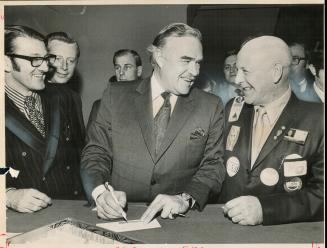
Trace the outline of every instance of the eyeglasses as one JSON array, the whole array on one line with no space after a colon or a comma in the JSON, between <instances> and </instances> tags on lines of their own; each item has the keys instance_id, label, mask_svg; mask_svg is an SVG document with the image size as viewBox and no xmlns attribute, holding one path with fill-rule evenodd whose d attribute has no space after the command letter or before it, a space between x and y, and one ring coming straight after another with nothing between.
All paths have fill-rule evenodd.
<instances>
[{"instance_id":1,"label":"eyeglasses","mask_svg":"<svg viewBox=\"0 0 327 248\"><path fill-rule=\"evenodd\" d=\"M53 65L62 65L63 62L66 62L64 63L69 65L72 64L76 62L77 58L71 57L69 57L65 59L61 56L53 55L55 54L51 54L49 55L53 56L49 62Z\"/></svg>"},{"instance_id":2,"label":"eyeglasses","mask_svg":"<svg viewBox=\"0 0 327 248\"><path fill-rule=\"evenodd\" d=\"M297 56L293 57L292 58L291 64L294 65L298 65L299 64L301 60L306 60L306 58L304 57L295 57Z\"/></svg>"},{"instance_id":3,"label":"eyeglasses","mask_svg":"<svg viewBox=\"0 0 327 248\"><path fill-rule=\"evenodd\" d=\"M46 61L48 63L53 59L54 55L47 55L44 57L33 57L24 55L14 54L6 54L6 56L23 59L30 61L30 62L33 67L37 67L41 66L44 61Z\"/></svg>"}]
</instances>

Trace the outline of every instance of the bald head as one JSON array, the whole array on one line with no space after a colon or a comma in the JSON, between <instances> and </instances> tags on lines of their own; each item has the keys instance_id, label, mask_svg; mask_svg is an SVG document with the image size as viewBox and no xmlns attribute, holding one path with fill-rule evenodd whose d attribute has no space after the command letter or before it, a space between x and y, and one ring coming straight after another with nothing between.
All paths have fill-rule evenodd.
<instances>
[{"instance_id":1,"label":"bald head","mask_svg":"<svg viewBox=\"0 0 327 248\"><path fill-rule=\"evenodd\" d=\"M262 36L257 38L252 39L242 45L240 52L249 51L253 51L252 56L256 59L264 58L267 64L274 64L278 63L286 67L290 66L292 57L288 46L283 40L277 37L273 36Z\"/></svg>"},{"instance_id":2,"label":"bald head","mask_svg":"<svg viewBox=\"0 0 327 248\"><path fill-rule=\"evenodd\" d=\"M277 37L271 36L262 36L250 40L243 44L237 56L237 64L238 72L235 81L240 86L243 91L245 100L247 103L256 105L261 104L267 104L277 99L289 88L288 83L288 77L291 60L291 55L288 46L284 41Z\"/></svg>"}]
</instances>

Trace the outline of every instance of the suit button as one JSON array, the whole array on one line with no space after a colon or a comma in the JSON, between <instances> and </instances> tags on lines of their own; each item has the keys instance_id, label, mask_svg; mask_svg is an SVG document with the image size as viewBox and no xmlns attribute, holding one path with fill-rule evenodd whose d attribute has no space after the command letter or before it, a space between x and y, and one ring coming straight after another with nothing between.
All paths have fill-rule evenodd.
<instances>
[{"instance_id":1,"label":"suit button","mask_svg":"<svg viewBox=\"0 0 327 248\"><path fill-rule=\"evenodd\" d=\"M66 137L66 141L69 141L71 139L68 137Z\"/></svg>"},{"instance_id":2,"label":"suit button","mask_svg":"<svg viewBox=\"0 0 327 248\"><path fill-rule=\"evenodd\" d=\"M70 166L67 166L66 169L69 170L70 170Z\"/></svg>"},{"instance_id":3,"label":"suit button","mask_svg":"<svg viewBox=\"0 0 327 248\"><path fill-rule=\"evenodd\" d=\"M24 151L24 153L23 151L21 155L24 157L28 154Z\"/></svg>"},{"instance_id":4,"label":"suit button","mask_svg":"<svg viewBox=\"0 0 327 248\"><path fill-rule=\"evenodd\" d=\"M76 189L74 192L74 195L78 195L78 191Z\"/></svg>"},{"instance_id":5,"label":"suit button","mask_svg":"<svg viewBox=\"0 0 327 248\"><path fill-rule=\"evenodd\" d=\"M154 180L152 177L151 181L151 185L157 184L156 183L155 178Z\"/></svg>"},{"instance_id":6,"label":"suit button","mask_svg":"<svg viewBox=\"0 0 327 248\"><path fill-rule=\"evenodd\" d=\"M41 179L44 181L47 179L44 177Z\"/></svg>"}]
</instances>

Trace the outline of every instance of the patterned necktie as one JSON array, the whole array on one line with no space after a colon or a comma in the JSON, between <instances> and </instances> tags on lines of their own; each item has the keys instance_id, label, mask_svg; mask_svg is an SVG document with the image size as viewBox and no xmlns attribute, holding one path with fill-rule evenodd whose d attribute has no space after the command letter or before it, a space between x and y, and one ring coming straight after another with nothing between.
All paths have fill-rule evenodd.
<instances>
[{"instance_id":1,"label":"patterned necktie","mask_svg":"<svg viewBox=\"0 0 327 248\"><path fill-rule=\"evenodd\" d=\"M25 96L24 107L30 121L36 128L41 134L44 138L45 136L45 132L44 121L42 113L36 108L36 99L32 96Z\"/></svg>"},{"instance_id":2,"label":"patterned necktie","mask_svg":"<svg viewBox=\"0 0 327 248\"><path fill-rule=\"evenodd\" d=\"M158 154L159 149L162 144L165 134L169 122L171 110L170 97L170 93L166 92L165 92L160 95L164 98L164 102L156 115L154 119L154 125L155 139L156 143L155 150L156 154Z\"/></svg>"},{"instance_id":3,"label":"patterned necktie","mask_svg":"<svg viewBox=\"0 0 327 248\"><path fill-rule=\"evenodd\" d=\"M256 111L256 117L253 126L252 140L251 159L251 167L252 167L258 156L265 141L264 138L267 135L264 133L268 132L269 126L269 122L267 113L264 107L260 106Z\"/></svg>"}]
</instances>

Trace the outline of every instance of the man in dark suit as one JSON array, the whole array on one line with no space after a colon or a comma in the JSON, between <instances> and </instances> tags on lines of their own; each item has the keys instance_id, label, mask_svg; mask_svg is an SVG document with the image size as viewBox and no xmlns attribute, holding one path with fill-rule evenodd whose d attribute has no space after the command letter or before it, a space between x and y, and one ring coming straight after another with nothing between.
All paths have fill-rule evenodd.
<instances>
[{"instance_id":1,"label":"man in dark suit","mask_svg":"<svg viewBox=\"0 0 327 248\"><path fill-rule=\"evenodd\" d=\"M45 88L44 80L45 74L48 70L48 62L55 58L47 54L43 36L34 30L23 26L6 26L5 31L5 94L6 156L6 164L10 169L6 179L6 206L20 212L34 212L46 207L51 203L51 198L66 199L81 199L83 191L79 175L79 153L76 149L77 143L71 134L72 130L71 113L71 106L61 98L59 90L55 87L50 86Z\"/></svg>"},{"instance_id":2,"label":"man in dark suit","mask_svg":"<svg viewBox=\"0 0 327 248\"><path fill-rule=\"evenodd\" d=\"M305 102L298 99L291 91L288 80L289 71L292 58L286 43L277 37L271 36L261 36L248 41L243 44L237 58L237 66L238 70L236 82L241 88L245 99L239 97L228 103L226 111L226 141L225 160L227 173L220 197L220 202L225 203L222 210L234 222L243 225L253 225L262 224L266 225L305 221L315 221L323 219L324 171L323 104Z\"/></svg>"},{"instance_id":3,"label":"man in dark suit","mask_svg":"<svg viewBox=\"0 0 327 248\"><path fill-rule=\"evenodd\" d=\"M113 61L115 72L115 76L109 79L109 84L118 81L122 81L127 82L136 80L141 78L142 74L142 70L143 70L141 57L139 55L136 51L128 49L123 49L116 51L113 57ZM94 119L95 120L100 104L100 98L93 103L89 118L87 125L87 130Z\"/></svg>"},{"instance_id":4,"label":"man in dark suit","mask_svg":"<svg viewBox=\"0 0 327 248\"><path fill-rule=\"evenodd\" d=\"M150 78L126 83L118 82L109 86L102 99L97 117L91 125L87 135L88 141L82 155L81 173L84 187L90 200L96 202L98 214L101 218L117 218L122 216L127 201L135 201L152 202L141 218L146 222L150 221L160 210L163 218L174 218L175 214L185 213L192 206L202 209L211 193L218 193L225 175L225 171L222 160L223 150L223 105L218 97L198 89L191 89L195 79L199 72L202 56L201 33L185 24L175 23L167 26L161 30L148 49L151 53L154 70ZM115 188L114 193L119 203L113 199L111 192L103 186L107 182Z\"/></svg>"}]
</instances>

